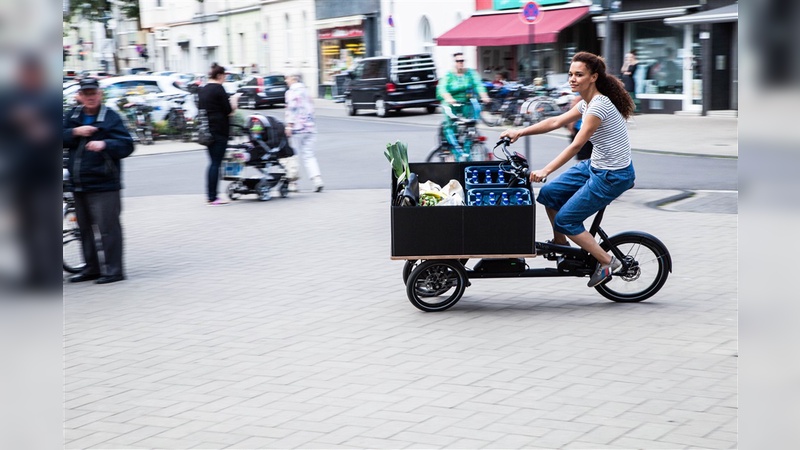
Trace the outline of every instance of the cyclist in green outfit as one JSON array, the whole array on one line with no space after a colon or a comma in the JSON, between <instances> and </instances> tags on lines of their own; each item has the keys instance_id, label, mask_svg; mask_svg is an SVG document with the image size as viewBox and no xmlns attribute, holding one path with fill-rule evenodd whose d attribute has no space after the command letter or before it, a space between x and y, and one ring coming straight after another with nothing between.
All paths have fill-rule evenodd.
<instances>
[{"instance_id":1,"label":"cyclist in green outfit","mask_svg":"<svg viewBox=\"0 0 800 450\"><path fill-rule=\"evenodd\" d=\"M443 125L443 131L445 138L455 151L459 152L463 151L455 135L456 131L452 118L448 110L452 110L453 114L463 117L478 119L480 110L475 98L477 94L485 104L491 101L476 70L465 68L464 56L461 51L453 54L455 61L455 69L447 73L445 77L439 80L437 88L437 98L441 101L445 117Z\"/></svg>"}]
</instances>

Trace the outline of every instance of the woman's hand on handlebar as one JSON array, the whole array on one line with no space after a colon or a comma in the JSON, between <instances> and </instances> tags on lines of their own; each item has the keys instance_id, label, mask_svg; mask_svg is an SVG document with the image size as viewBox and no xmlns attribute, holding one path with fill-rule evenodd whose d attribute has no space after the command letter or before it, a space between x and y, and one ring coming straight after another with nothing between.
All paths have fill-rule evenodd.
<instances>
[{"instance_id":1,"label":"woman's hand on handlebar","mask_svg":"<svg viewBox=\"0 0 800 450\"><path fill-rule=\"evenodd\" d=\"M532 171L530 173L529 178L531 182L544 182L549 174L545 169L538 169L540 170Z\"/></svg>"},{"instance_id":2,"label":"woman's hand on handlebar","mask_svg":"<svg viewBox=\"0 0 800 450\"><path fill-rule=\"evenodd\" d=\"M521 130L508 129L501 133L500 138L508 137L511 141L511 143L513 143L517 141L521 135Z\"/></svg>"}]
</instances>

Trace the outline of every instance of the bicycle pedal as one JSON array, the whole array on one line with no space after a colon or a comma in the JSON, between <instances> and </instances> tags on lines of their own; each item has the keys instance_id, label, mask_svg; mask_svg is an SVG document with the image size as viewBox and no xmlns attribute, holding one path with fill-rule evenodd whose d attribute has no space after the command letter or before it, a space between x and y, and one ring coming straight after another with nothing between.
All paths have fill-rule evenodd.
<instances>
[{"instance_id":1,"label":"bicycle pedal","mask_svg":"<svg viewBox=\"0 0 800 450\"><path fill-rule=\"evenodd\" d=\"M563 255L557 258L557 269L560 271L568 271L577 269L583 266L584 261L566 257Z\"/></svg>"},{"instance_id":2,"label":"bicycle pedal","mask_svg":"<svg viewBox=\"0 0 800 450\"><path fill-rule=\"evenodd\" d=\"M548 260L553 261L557 261L563 257L555 253L550 252L552 253L542 253L541 256Z\"/></svg>"}]
</instances>

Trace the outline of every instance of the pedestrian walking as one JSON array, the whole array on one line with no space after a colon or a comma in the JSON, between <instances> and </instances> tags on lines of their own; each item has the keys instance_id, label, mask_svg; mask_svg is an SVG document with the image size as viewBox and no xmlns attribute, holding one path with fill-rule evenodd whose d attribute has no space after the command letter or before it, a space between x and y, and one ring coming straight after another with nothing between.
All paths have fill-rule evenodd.
<instances>
[{"instance_id":1,"label":"pedestrian walking","mask_svg":"<svg viewBox=\"0 0 800 450\"><path fill-rule=\"evenodd\" d=\"M80 104L65 115L63 126L63 147L69 150L68 167L72 181L77 221L80 232L86 266L82 272L69 278L70 283L94 280L98 284L112 283L126 279L123 264L123 236L120 218L121 213L122 159L130 155L134 149L133 140L119 115L102 104L102 93L95 78L86 78L81 81L77 95Z\"/></svg>"},{"instance_id":2,"label":"pedestrian walking","mask_svg":"<svg viewBox=\"0 0 800 450\"><path fill-rule=\"evenodd\" d=\"M624 63L621 69L622 80L626 90L634 101L634 105L636 105L636 90L635 75L638 64L638 60L636 56L635 50L630 50L625 56Z\"/></svg>"},{"instance_id":3,"label":"pedestrian walking","mask_svg":"<svg viewBox=\"0 0 800 450\"><path fill-rule=\"evenodd\" d=\"M633 186L635 177L626 123L626 119L633 113L634 105L622 82L608 73L603 59L589 52L579 52L573 57L569 72L569 82L572 90L580 93L582 99L575 107L560 115L519 130L506 130L500 135L515 141L521 136L547 133L583 118L582 126L576 137L570 145L542 169L531 171L530 179L533 183L542 181L576 155L590 137L594 145L591 158L575 164L555 179L542 186L537 201L544 205L552 226L555 244L567 245L567 237L593 256L599 262L587 286L595 287L610 277L613 271L621 267L621 262L607 253L584 227L583 222Z\"/></svg>"},{"instance_id":4,"label":"pedestrian walking","mask_svg":"<svg viewBox=\"0 0 800 450\"><path fill-rule=\"evenodd\" d=\"M289 88L285 94L285 132L293 149L300 155L307 175L312 180L315 192L321 192L324 187L318 162L315 155L316 132L317 134L314 112L314 106L306 88L302 81L302 75L296 72L289 75L286 79ZM293 192L297 191L296 181L290 181L289 190Z\"/></svg>"},{"instance_id":5,"label":"pedestrian walking","mask_svg":"<svg viewBox=\"0 0 800 450\"><path fill-rule=\"evenodd\" d=\"M225 68L213 62L207 83L198 92L198 108L206 111L210 131L213 137L213 143L207 146L209 158L209 164L206 175L207 197L207 205L212 206L220 206L228 203L218 197L218 189L220 174L220 169L226 150L230 132L230 116L238 108L238 99L241 93L237 93L229 98L222 84L225 80L226 72Z\"/></svg>"}]
</instances>

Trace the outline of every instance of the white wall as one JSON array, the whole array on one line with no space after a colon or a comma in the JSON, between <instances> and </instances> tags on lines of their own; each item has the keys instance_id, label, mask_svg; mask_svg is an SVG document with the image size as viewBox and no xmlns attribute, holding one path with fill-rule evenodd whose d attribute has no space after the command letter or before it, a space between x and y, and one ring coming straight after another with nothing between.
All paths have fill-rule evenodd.
<instances>
[{"instance_id":1,"label":"white wall","mask_svg":"<svg viewBox=\"0 0 800 450\"><path fill-rule=\"evenodd\" d=\"M476 47L471 46L445 47L436 46L432 47L426 47L421 32L421 25L423 17L427 17L430 24L433 39L443 34L471 16L475 10L475 0L383 0L381 5L383 14L381 22L382 42L383 54L391 54L391 43L389 37L390 32L387 20L391 11L395 25L395 54L418 53L424 51L432 51L437 67L438 76L442 76L454 67L452 54L457 51L464 51L467 67L476 68Z\"/></svg>"},{"instance_id":2,"label":"white wall","mask_svg":"<svg viewBox=\"0 0 800 450\"><path fill-rule=\"evenodd\" d=\"M297 70L301 71L308 86L313 88L318 82L316 32L314 28L315 13L314 0L275 0L262 2L257 0L205 0L203 6L206 16L229 9L234 10L258 5L260 9L220 16L218 21L205 23L205 43L217 45L208 60L204 62L202 50L197 47L203 43L202 26L198 23L192 23L192 19L200 10L200 4L195 0L162 0L163 8L156 7L157 0L140 0L142 23L143 28L170 27L168 46L157 49L159 55L154 62L156 70L163 70L165 65L162 52L166 52L170 70L207 73L211 62L216 62L233 71L238 71L237 65L250 65L256 62L260 73L286 73ZM177 43L181 35L190 39L189 60L183 57L181 48ZM148 45L151 49L150 54L154 56L155 47ZM231 32L229 37L226 32L229 27ZM286 21L287 13L289 17L288 28ZM267 34L266 40L261 36Z\"/></svg>"}]
</instances>

